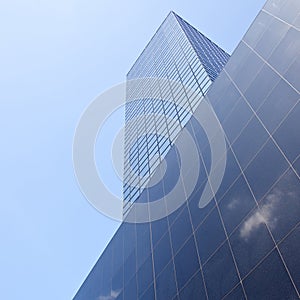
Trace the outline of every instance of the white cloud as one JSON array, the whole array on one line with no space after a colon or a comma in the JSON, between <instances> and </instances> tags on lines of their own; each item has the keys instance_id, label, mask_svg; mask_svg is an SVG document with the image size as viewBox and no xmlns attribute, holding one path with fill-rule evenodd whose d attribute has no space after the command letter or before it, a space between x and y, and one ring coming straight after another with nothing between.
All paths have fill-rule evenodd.
<instances>
[{"instance_id":1,"label":"white cloud","mask_svg":"<svg viewBox=\"0 0 300 300\"><path fill-rule=\"evenodd\" d=\"M266 196L265 203L259 208L261 209L256 209L254 213L248 218L246 220L240 230L240 237L246 240L259 228L261 224L267 223L270 228L274 228L276 225L277 219L275 215L275 211L278 204L284 195L282 191L278 188L275 188L270 194Z\"/></svg>"},{"instance_id":2,"label":"white cloud","mask_svg":"<svg viewBox=\"0 0 300 300\"><path fill-rule=\"evenodd\" d=\"M238 205L239 204L239 200L236 198L234 198L228 203L227 208L230 210L234 210Z\"/></svg>"},{"instance_id":3,"label":"white cloud","mask_svg":"<svg viewBox=\"0 0 300 300\"><path fill-rule=\"evenodd\" d=\"M241 229L240 230L240 237L244 239L244 240L248 240L248 239L253 231L255 231L261 224L265 222L264 218L263 217L258 210L254 214L245 221Z\"/></svg>"},{"instance_id":4,"label":"white cloud","mask_svg":"<svg viewBox=\"0 0 300 300\"><path fill-rule=\"evenodd\" d=\"M246 240L258 229L261 224L267 223L270 229L274 229L278 222L278 220L282 215L282 210L285 209L291 210L292 209L297 209L300 195L300 189L298 181L295 177L293 170L288 170L282 177L276 185L276 187L272 189L263 201L263 205L260 205L260 209L256 209L254 213L248 218L246 220L240 230L240 237Z\"/></svg>"},{"instance_id":5,"label":"white cloud","mask_svg":"<svg viewBox=\"0 0 300 300\"><path fill-rule=\"evenodd\" d=\"M112 290L110 295L105 295L101 296L101 294L98 298L98 300L115 300L118 296L120 294L120 290Z\"/></svg>"}]
</instances>

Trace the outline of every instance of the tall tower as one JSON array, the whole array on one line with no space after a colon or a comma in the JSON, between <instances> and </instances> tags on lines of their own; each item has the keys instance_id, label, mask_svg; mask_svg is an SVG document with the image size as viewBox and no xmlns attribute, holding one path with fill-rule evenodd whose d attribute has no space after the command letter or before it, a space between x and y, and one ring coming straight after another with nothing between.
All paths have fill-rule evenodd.
<instances>
[{"instance_id":1,"label":"tall tower","mask_svg":"<svg viewBox=\"0 0 300 300\"><path fill-rule=\"evenodd\" d=\"M212 83L217 77L230 57L226 52L172 11L170 12L132 67L127 75L127 100L125 116L126 123L125 136L124 194L124 215L128 212L132 204L139 196L156 168L160 164L181 130L189 120ZM195 90L199 97L192 97L186 92L187 87ZM135 81L144 78L164 79L153 84L153 81ZM145 97L142 92L150 88L154 89L151 92L152 98Z\"/></svg>"}]
</instances>

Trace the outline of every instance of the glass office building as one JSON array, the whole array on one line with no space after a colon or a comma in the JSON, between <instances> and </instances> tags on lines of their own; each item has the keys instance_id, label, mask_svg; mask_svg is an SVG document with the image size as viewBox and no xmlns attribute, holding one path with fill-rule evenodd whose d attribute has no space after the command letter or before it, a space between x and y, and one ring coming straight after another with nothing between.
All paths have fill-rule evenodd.
<instances>
[{"instance_id":1,"label":"glass office building","mask_svg":"<svg viewBox=\"0 0 300 300\"><path fill-rule=\"evenodd\" d=\"M300 283L300 132L300 0L268 0L223 68L228 56L212 43L172 12L164 23L163 38L159 35L162 25L151 42L173 35L167 31L173 31L182 38L191 50L191 56L202 57L207 52L207 60L196 62L206 71L204 76L210 80L209 87L204 92L197 76L193 77L198 84L190 87L199 91L202 100L192 107L182 125L176 136L168 139L170 145L161 157L161 162L155 167L134 203L149 203L159 198L167 198L178 181L182 181L182 191L173 195L174 202L186 197L181 206L161 219L140 224L123 222L74 298L100 300L123 299L299 299ZM202 101L209 103L222 128L226 142L226 150L222 155L227 158L223 179L209 202L199 209L199 200L208 185L213 186L210 174L214 171L212 141L198 121L202 112ZM169 49L168 43L164 42L161 48L144 51L128 75L128 79L157 75L171 79L167 64L160 73L149 73L152 67L147 65L143 74L143 55L159 53ZM192 148L182 136L184 130L189 132L200 156L198 169L191 158L186 173L181 173L181 167ZM156 108L154 99L139 100L132 102L132 108L127 110L127 122L131 120L130 111L141 110L144 115L149 101ZM197 182L191 194L187 195L189 179L197 168ZM171 80L180 80L183 75L180 68L176 68L177 62L172 59L169 67L178 75ZM138 86L128 86L128 98ZM147 139L145 143L140 143L142 149L151 142ZM132 159L141 165L140 155ZM162 145L158 143L154 150L158 152ZM182 44L179 37L174 48ZM173 104L175 112L180 103ZM222 61L217 54L224 53ZM169 125L166 120L162 124Z\"/></svg>"},{"instance_id":2,"label":"glass office building","mask_svg":"<svg viewBox=\"0 0 300 300\"><path fill-rule=\"evenodd\" d=\"M230 57L227 53L173 12L170 12L149 43L132 67L127 76L127 102L125 114L126 123L125 138L124 195L124 215L129 210L132 204L140 195L156 169L170 149L177 136L195 111L201 100L198 95L204 96L211 84L216 78ZM153 98L145 97L145 85L151 85ZM135 79L144 78L164 78L165 80L149 82ZM188 97L186 87L197 90L195 97Z\"/></svg>"}]
</instances>

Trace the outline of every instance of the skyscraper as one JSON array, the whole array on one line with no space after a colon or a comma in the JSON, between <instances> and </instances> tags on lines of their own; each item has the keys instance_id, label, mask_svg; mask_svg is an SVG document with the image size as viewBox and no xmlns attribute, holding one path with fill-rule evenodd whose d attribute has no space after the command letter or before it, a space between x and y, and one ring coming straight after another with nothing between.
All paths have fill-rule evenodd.
<instances>
[{"instance_id":1,"label":"skyscraper","mask_svg":"<svg viewBox=\"0 0 300 300\"><path fill-rule=\"evenodd\" d=\"M124 214L130 209L132 203L138 198L154 171L171 147L173 142L196 109L201 99L197 97L188 97L186 88L196 89L198 94L204 96L211 84L217 77L229 58L227 53L173 12L170 12L142 53L132 67L127 75L127 91L125 147L124 186ZM151 85L149 81L135 80L145 78L164 78L164 81L153 81L151 86L153 98L149 98L142 94L145 89L145 85Z\"/></svg>"},{"instance_id":2,"label":"skyscraper","mask_svg":"<svg viewBox=\"0 0 300 300\"><path fill-rule=\"evenodd\" d=\"M127 106L126 119L128 123L138 115L144 116L145 122L127 127L128 151L132 151L131 162L137 162L138 167L130 166L137 181L125 180L125 184L133 184L128 197L124 186L124 195L131 203L128 209L130 214L136 203L150 203L159 198L166 199L172 193L171 200L182 204L175 211L169 212L167 201L165 217L140 224L123 222L76 295L75 299L270 299L298 299L300 295L300 261L299 257L300 231L300 143L299 135L300 111L300 2L296 0L268 0L230 58L227 54L173 13L170 14L128 74L128 80L143 77L164 78L162 82L179 81L184 91L189 88L199 90L198 102L192 103L187 92L184 102L193 104L184 106L172 97L172 84L165 89L170 92L151 99L133 96L143 94L143 89L134 84L128 86L128 100L134 100ZM216 131L204 131L206 116L203 112L205 103L209 104L222 129L226 143L226 149L215 158L214 141L221 139ZM158 128L165 127L166 151L163 142L158 142L157 126L153 126L153 134L143 131L151 120L146 119L148 103L155 115L163 116ZM178 119L176 133L172 137L167 118L167 108L176 112L168 115ZM226 166L219 185L215 189L212 174L217 175L226 156ZM157 140L153 152L159 154L160 163L156 164L150 158L152 135ZM208 186L212 189L212 197L202 205L198 203ZM190 108L186 118L181 118L178 109L182 106ZM186 160L192 153L193 146L196 150L200 161ZM191 193L186 194L195 175L197 169L196 183ZM192 137L193 145L187 142L184 131ZM130 133L135 135L137 143L131 143ZM181 187L173 194L174 187L179 181ZM184 162L189 164L185 172L181 172ZM187 68L179 68L181 58ZM200 77L208 84L200 85ZM181 82L185 75L191 80ZM204 73L196 76L197 68ZM147 161L144 173L143 158ZM144 176L145 184L139 185ZM156 91L162 91L159 84ZM189 53L191 58L183 53Z\"/></svg>"}]
</instances>

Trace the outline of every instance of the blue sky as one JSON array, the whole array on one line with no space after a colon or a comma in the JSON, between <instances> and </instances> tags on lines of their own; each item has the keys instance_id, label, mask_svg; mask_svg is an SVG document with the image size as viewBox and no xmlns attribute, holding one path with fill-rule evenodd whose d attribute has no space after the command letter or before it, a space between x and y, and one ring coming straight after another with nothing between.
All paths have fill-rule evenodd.
<instances>
[{"instance_id":1,"label":"blue sky","mask_svg":"<svg viewBox=\"0 0 300 300\"><path fill-rule=\"evenodd\" d=\"M263 5L264 0L192 1L135 1L73 1L69 0L35 1L12 0L1 3L0 20L1 43L0 52L0 123L1 145L0 149L1 171L1 200L0 223L1 244L0 261L0 281L1 299L71 299L111 238L119 224L97 212L84 198L76 182L72 162L72 144L75 128L84 109L99 93L124 80L126 73L169 11L173 10L230 53L232 52Z\"/></svg>"}]
</instances>

